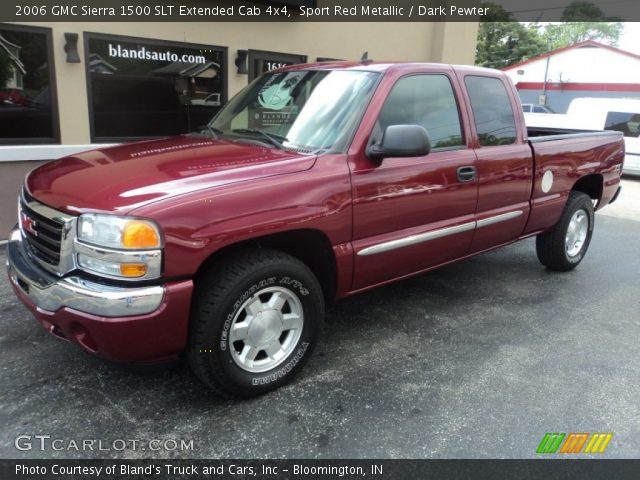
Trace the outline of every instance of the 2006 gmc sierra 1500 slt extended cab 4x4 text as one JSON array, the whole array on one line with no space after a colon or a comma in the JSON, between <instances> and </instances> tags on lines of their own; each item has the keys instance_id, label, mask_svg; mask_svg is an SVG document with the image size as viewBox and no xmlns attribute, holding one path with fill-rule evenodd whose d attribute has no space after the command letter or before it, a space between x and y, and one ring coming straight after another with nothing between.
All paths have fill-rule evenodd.
<instances>
[{"instance_id":1,"label":"2006 gmc sierra 1500 slt extended cab 4x4 text","mask_svg":"<svg viewBox=\"0 0 640 480\"><path fill-rule=\"evenodd\" d=\"M317 341L326 301L345 297L528 237L537 236L537 254L543 266L560 271L573 269L585 256L594 228L594 211L615 200L618 193L625 145L619 132L589 132L555 135L543 130L526 130L516 89L502 72L474 67L410 63L375 63L364 61L290 66L263 75L235 96L202 132L93 150L48 163L28 174L19 201L19 223L7 246L9 275L16 294L48 331L102 357L123 362L157 362L185 355L198 378L222 395L252 396L274 389L291 379L308 359Z\"/></svg>"}]
</instances>

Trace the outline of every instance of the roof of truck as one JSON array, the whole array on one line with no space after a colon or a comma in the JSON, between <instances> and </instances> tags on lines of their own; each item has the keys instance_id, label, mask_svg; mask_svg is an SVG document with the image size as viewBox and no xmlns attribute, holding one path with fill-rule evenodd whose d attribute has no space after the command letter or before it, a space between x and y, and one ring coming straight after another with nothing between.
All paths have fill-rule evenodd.
<instances>
[{"instance_id":1,"label":"roof of truck","mask_svg":"<svg viewBox=\"0 0 640 480\"><path fill-rule=\"evenodd\" d=\"M296 64L280 68L278 71L313 70L352 70L378 72L385 72L391 70L409 67L423 67L426 69L436 69L443 66L467 72L472 72L496 75L503 73L498 70L464 65L455 65L440 63L412 62L390 62L358 61L329 61L304 64Z\"/></svg>"}]
</instances>

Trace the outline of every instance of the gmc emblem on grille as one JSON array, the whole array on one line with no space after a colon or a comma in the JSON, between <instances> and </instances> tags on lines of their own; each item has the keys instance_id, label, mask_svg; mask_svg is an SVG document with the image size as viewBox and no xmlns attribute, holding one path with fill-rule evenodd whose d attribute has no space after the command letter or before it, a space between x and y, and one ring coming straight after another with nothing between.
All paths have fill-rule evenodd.
<instances>
[{"instance_id":1,"label":"gmc emblem on grille","mask_svg":"<svg viewBox=\"0 0 640 480\"><path fill-rule=\"evenodd\" d=\"M23 211L21 214L21 225L23 230L28 232L35 236L38 236L38 232L35 229L36 225L36 221L27 216Z\"/></svg>"}]
</instances>

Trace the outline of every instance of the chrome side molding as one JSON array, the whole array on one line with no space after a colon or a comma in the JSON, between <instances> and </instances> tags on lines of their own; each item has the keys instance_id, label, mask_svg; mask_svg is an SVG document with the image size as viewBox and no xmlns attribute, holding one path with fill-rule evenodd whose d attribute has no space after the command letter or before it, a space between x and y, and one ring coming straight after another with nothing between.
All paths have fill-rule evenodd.
<instances>
[{"instance_id":1,"label":"chrome side molding","mask_svg":"<svg viewBox=\"0 0 640 480\"><path fill-rule=\"evenodd\" d=\"M513 211L479 220L476 222L478 228L513 219L521 216L524 212L520 210L516 210L518 211Z\"/></svg>"},{"instance_id":2,"label":"chrome side molding","mask_svg":"<svg viewBox=\"0 0 640 480\"><path fill-rule=\"evenodd\" d=\"M477 221L468 222L462 224L413 235L371 246L358 251L357 256L363 256L373 255L421 243L479 228L510 220L519 217L525 213L521 210L518 210L490 217Z\"/></svg>"},{"instance_id":3,"label":"chrome side molding","mask_svg":"<svg viewBox=\"0 0 640 480\"><path fill-rule=\"evenodd\" d=\"M359 256L373 255L420 243L471 230L475 228L476 221L448 227L420 234L410 236L382 243L368 247L358 252Z\"/></svg>"}]
</instances>

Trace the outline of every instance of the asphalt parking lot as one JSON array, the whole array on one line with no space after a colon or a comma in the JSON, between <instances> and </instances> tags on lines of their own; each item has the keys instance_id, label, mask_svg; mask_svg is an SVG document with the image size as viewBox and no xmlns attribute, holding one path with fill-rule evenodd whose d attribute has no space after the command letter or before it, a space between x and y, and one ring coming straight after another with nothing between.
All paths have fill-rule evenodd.
<instances>
[{"instance_id":1,"label":"asphalt parking lot","mask_svg":"<svg viewBox=\"0 0 640 480\"><path fill-rule=\"evenodd\" d=\"M561 275L547 271L536 260L533 239L338 303L329 310L324 339L300 377L287 387L257 399L236 402L219 400L204 390L184 366L148 374L128 372L98 360L44 332L13 295L4 274L0 283L0 458L151 458L155 457L244 458L533 458L544 432L614 432L604 457L637 458L640 441L640 276L640 180L626 179L619 202L597 215L595 232L587 258L575 271ZM20 435L45 435L64 440L100 439L110 446L115 439L193 439L193 450L152 451L127 449L123 451L16 450L13 440Z\"/></svg>"}]
</instances>

